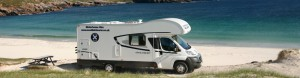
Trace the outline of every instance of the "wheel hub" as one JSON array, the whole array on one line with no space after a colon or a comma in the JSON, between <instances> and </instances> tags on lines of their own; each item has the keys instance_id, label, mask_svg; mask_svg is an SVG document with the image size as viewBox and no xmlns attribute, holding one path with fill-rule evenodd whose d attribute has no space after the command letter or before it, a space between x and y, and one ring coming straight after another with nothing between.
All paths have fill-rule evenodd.
<instances>
[{"instance_id":1,"label":"wheel hub","mask_svg":"<svg viewBox=\"0 0 300 78\"><path fill-rule=\"evenodd\" d=\"M177 67L177 71L180 72L184 72L185 69L183 65L178 65Z\"/></svg>"},{"instance_id":2,"label":"wheel hub","mask_svg":"<svg viewBox=\"0 0 300 78\"><path fill-rule=\"evenodd\" d=\"M109 72L111 72L113 69L112 65L106 65L105 70Z\"/></svg>"}]
</instances>

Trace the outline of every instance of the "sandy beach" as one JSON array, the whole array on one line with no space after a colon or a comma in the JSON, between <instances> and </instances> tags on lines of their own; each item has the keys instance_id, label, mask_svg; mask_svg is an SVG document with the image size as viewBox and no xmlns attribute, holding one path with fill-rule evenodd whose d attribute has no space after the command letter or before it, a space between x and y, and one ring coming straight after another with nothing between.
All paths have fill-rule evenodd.
<instances>
[{"instance_id":1,"label":"sandy beach","mask_svg":"<svg viewBox=\"0 0 300 78\"><path fill-rule=\"evenodd\" d=\"M201 53L203 60L202 67L193 72L211 72L226 71L238 69L242 68L259 69L268 70L286 74L297 77L300 77L298 71L300 73L299 64L294 62L288 63L268 63L267 60L273 60L273 61L277 59L278 53L283 49L277 48L268 48L246 47L241 47L219 46L191 46L195 48ZM76 57L75 50L76 42L67 42L51 41L32 39L22 39L4 38L0 38L0 49L1 47L0 56L2 58L33 58L46 55L53 55L54 57L53 59L58 61L55 66L52 66L53 70L58 70L62 71L76 69L76 65L72 65L76 62L77 55ZM0 71L13 71L26 69L24 67L28 66L29 61L21 64L8 66L1 66ZM168 74L168 76L175 77L184 77L185 75ZM257 63L250 63L254 61Z\"/></svg>"},{"instance_id":2,"label":"sandy beach","mask_svg":"<svg viewBox=\"0 0 300 78\"><path fill-rule=\"evenodd\" d=\"M0 38L0 46L1 50L0 53L0 57L7 58L33 58L46 55L53 55L55 60L72 59L76 59L77 57L75 53L75 50L76 42L68 42L50 41L31 39L22 39L4 38ZM263 48L243 47L239 47L217 46L195 46L191 45L195 48L202 54L203 60L203 66L214 66L233 65L249 63L253 61L262 61L275 60L278 54L281 49L275 48Z\"/></svg>"},{"instance_id":3,"label":"sandy beach","mask_svg":"<svg viewBox=\"0 0 300 78\"><path fill-rule=\"evenodd\" d=\"M0 38L0 43L1 53L0 57L7 58L33 58L46 55L53 55L55 60L64 59L76 59L75 49L76 45L76 42L60 42L50 41L31 39L22 39L4 38Z\"/></svg>"}]
</instances>

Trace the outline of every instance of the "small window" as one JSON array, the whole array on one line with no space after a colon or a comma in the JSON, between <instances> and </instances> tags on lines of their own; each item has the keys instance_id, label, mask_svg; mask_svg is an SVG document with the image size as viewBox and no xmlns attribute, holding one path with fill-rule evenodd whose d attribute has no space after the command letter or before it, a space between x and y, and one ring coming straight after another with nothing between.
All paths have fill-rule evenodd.
<instances>
[{"instance_id":1,"label":"small window","mask_svg":"<svg viewBox=\"0 0 300 78\"><path fill-rule=\"evenodd\" d=\"M142 34L136 34L134 35L129 35L129 44L135 46L145 46L145 42L146 44L145 39L146 39L144 35Z\"/></svg>"},{"instance_id":2,"label":"small window","mask_svg":"<svg viewBox=\"0 0 300 78\"><path fill-rule=\"evenodd\" d=\"M159 38L148 38L148 39L150 43L154 49L161 49L160 46L160 42Z\"/></svg>"}]
</instances>

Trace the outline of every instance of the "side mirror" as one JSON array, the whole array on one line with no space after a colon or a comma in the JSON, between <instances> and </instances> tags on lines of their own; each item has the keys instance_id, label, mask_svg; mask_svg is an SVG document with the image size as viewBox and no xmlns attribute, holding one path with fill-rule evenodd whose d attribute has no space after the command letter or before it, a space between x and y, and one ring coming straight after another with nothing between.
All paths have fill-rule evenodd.
<instances>
[{"instance_id":1,"label":"side mirror","mask_svg":"<svg viewBox=\"0 0 300 78\"><path fill-rule=\"evenodd\" d=\"M181 50L176 46L173 51L178 52Z\"/></svg>"}]
</instances>

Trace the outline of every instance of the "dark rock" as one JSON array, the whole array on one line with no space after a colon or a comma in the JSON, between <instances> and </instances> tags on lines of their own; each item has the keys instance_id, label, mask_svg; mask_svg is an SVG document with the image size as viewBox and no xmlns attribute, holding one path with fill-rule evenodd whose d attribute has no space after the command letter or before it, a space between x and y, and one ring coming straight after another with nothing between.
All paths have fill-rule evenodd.
<instances>
[{"instance_id":1,"label":"dark rock","mask_svg":"<svg viewBox=\"0 0 300 78\"><path fill-rule=\"evenodd\" d=\"M75 6L94 6L94 3L86 2L76 2L72 5Z\"/></svg>"},{"instance_id":2,"label":"dark rock","mask_svg":"<svg viewBox=\"0 0 300 78\"><path fill-rule=\"evenodd\" d=\"M10 12L9 9L0 7L0 11L1 13L5 13L5 14Z\"/></svg>"},{"instance_id":3,"label":"dark rock","mask_svg":"<svg viewBox=\"0 0 300 78\"><path fill-rule=\"evenodd\" d=\"M0 16L6 16L6 14L1 12L0 11Z\"/></svg>"},{"instance_id":4,"label":"dark rock","mask_svg":"<svg viewBox=\"0 0 300 78\"><path fill-rule=\"evenodd\" d=\"M268 60L267 63L272 63L274 61L272 60Z\"/></svg>"},{"instance_id":5,"label":"dark rock","mask_svg":"<svg viewBox=\"0 0 300 78\"><path fill-rule=\"evenodd\" d=\"M5 14L9 16L20 15L19 12L15 11L12 12Z\"/></svg>"},{"instance_id":6,"label":"dark rock","mask_svg":"<svg viewBox=\"0 0 300 78\"><path fill-rule=\"evenodd\" d=\"M253 61L250 63L258 63L258 61Z\"/></svg>"},{"instance_id":7,"label":"dark rock","mask_svg":"<svg viewBox=\"0 0 300 78\"><path fill-rule=\"evenodd\" d=\"M133 2L138 3L177 3L186 2L190 2L193 0L133 0Z\"/></svg>"}]
</instances>

